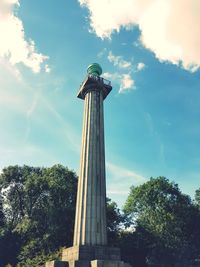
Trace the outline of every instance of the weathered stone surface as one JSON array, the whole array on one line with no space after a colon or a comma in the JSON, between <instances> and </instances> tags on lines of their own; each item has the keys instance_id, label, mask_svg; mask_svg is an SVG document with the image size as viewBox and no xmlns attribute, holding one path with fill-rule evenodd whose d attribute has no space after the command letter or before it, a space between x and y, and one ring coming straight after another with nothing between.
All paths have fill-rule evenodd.
<instances>
[{"instance_id":1,"label":"weathered stone surface","mask_svg":"<svg viewBox=\"0 0 200 267\"><path fill-rule=\"evenodd\" d=\"M79 260L77 261L68 261L70 262L62 261L52 261L46 262L45 267L132 267L128 264L123 262L124 261L106 260L91 260L93 261L85 260Z\"/></svg>"},{"instance_id":2,"label":"weathered stone surface","mask_svg":"<svg viewBox=\"0 0 200 267\"><path fill-rule=\"evenodd\" d=\"M132 267L129 264L125 263L122 261L117 261L101 260L93 260L95 261L91 261L91 267Z\"/></svg>"},{"instance_id":3,"label":"weathered stone surface","mask_svg":"<svg viewBox=\"0 0 200 267\"><path fill-rule=\"evenodd\" d=\"M54 260L56 261L50 261L46 262L45 267L69 267L69 266L68 262L64 261L60 261Z\"/></svg>"},{"instance_id":4,"label":"weathered stone surface","mask_svg":"<svg viewBox=\"0 0 200 267\"><path fill-rule=\"evenodd\" d=\"M81 260L93 260L97 259L110 260L119 260L121 259L120 250L119 248L116 248L104 246L74 246L63 250L62 256L62 260L64 261Z\"/></svg>"},{"instance_id":5,"label":"weathered stone surface","mask_svg":"<svg viewBox=\"0 0 200 267\"><path fill-rule=\"evenodd\" d=\"M103 104L103 95L101 89L96 90L94 83L93 86L87 93L85 97L84 110L84 119L82 137L81 159L80 164L80 172L78 184L76 208L76 212L74 234L74 246L87 245L91 246L100 245L107 245L106 212L106 196L105 173L105 159L104 136Z\"/></svg>"},{"instance_id":6,"label":"weathered stone surface","mask_svg":"<svg viewBox=\"0 0 200 267\"><path fill-rule=\"evenodd\" d=\"M81 157L80 164L80 172L78 184L74 233L73 247L64 249L62 255L62 262L56 261L46 263L45 267L130 267L130 265L121 261L120 250L117 248L108 247L107 244L106 207L106 193L105 170L105 156L104 131L103 102L111 90L112 86L96 74L91 76L88 76L81 86L78 97L84 100L84 117L82 137Z\"/></svg>"},{"instance_id":7,"label":"weathered stone surface","mask_svg":"<svg viewBox=\"0 0 200 267\"><path fill-rule=\"evenodd\" d=\"M84 261L80 260L82 261L70 261L69 263L69 267L91 267L90 261Z\"/></svg>"},{"instance_id":8,"label":"weathered stone surface","mask_svg":"<svg viewBox=\"0 0 200 267\"><path fill-rule=\"evenodd\" d=\"M64 261L81 260L93 260L97 259L108 260L121 260L120 249L118 248L103 246L74 246L63 250L62 256L62 260Z\"/></svg>"}]
</instances>

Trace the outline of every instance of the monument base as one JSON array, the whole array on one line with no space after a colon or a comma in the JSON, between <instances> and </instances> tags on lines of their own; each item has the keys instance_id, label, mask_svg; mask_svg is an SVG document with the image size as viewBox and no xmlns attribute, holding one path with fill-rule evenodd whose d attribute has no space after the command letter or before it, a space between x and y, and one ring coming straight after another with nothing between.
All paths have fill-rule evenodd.
<instances>
[{"instance_id":1,"label":"monument base","mask_svg":"<svg viewBox=\"0 0 200 267\"><path fill-rule=\"evenodd\" d=\"M93 246L83 245L81 246L74 246L63 250L62 255L62 261L54 261L46 262L46 263L45 267L130 267L132 266L128 264L121 261L120 249L118 248L103 246Z\"/></svg>"},{"instance_id":2,"label":"monument base","mask_svg":"<svg viewBox=\"0 0 200 267\"><path fill-rule=\"evenodd\" d=\"M72 261L68 262L58 261L51 261L46 263L45 266L46 267L130 267L132 266L127 263L122 262L124 261L120 261L104 260L94 260L92 261L81 260L77 261Z\"/></svg>"},{"instance_id":3,"label":"monument base","mask_svg":"<svg viewBox=\"0 0 200 267\"><path fill-rule=\"evenodd\" d=\"M68 248L64 249L62 253L62 261L69 261L88 260L90 261L95 260L111 260L120 261L121 259L120 249L119 248L104 246L94 246L82 245L80 246L75 246Z\"/></svg>"},{"instance_id":4,"label":"monument base","mask_svg":"<svg viewBox=\"0 0 200 267\"><path fill-rule=\"evenodd\" d=\"M124 261L118 261L102 260L93 260L95 261L91 261L91 265L89 266L94 267L130 267L132 266L128 264L123 262Z\"/></svg>"},{"instance_id":5,"label":"monument base","mask_svg":"<svg viewBox=\"0 0 200 267\"><path fill-rule=\"evenodd\" d=\"M56 261L49 261L45 263L45 267L68 267L68 265L69 267L68 262L59 261L55 260Z\"/></svg>"}]
</instances>

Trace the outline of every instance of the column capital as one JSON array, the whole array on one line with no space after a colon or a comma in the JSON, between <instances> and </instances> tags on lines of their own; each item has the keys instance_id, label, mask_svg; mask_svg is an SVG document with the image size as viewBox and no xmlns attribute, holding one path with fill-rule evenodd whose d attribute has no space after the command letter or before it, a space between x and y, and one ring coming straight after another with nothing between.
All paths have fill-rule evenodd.
<instances>
[{"instance_id":1,"label":"column capital","mask_svg":"<svg viewBox=\"0 0 200 267\"><path fill-rule=\"evenodd\" d=\"M78 93L77 97L84 100L87 93L91 91L98 91L96 90L102 91L103 97L103 99L105 99L112 89L111 82L99 76L97 76L89 74L90 75L87 75L85 79L81 85Z\"/></svg>"}]
</instances>

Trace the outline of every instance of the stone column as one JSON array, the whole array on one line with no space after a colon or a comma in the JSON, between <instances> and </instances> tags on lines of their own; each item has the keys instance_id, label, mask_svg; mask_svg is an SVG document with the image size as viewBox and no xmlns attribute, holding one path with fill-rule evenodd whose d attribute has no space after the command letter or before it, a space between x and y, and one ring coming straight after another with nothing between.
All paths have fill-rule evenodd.
<instances>
[{"instance_id":1,"label":"stone column","mask_svg":"<svg viewBox=\"0 0 200 267\"><path fill-rule=\"evenodd\" d=\"M104 136L103 106L103 91L93 87L86 93L84 101L84 118L82 138L80 169L80 173L78 185L75 225L74 232L74 246L84 245L88 245L92 246L97 245L107 245L106 222L106 196L105 173L105 159Z\"/></svg>"},{"instance_id":2,"label":"stone column","mask_svg":"<svg viewBox=\"0 0 200 267\"><path fill-rule=\"evenodd\" d=\"M88 74L81 86L78 95L79 98L84 100L84 115L82 137L80 168L80 172L78 184L76 208L76 213L74 231L74 237L73 246L69 248L63 249L62 256L62 261L52 261L46 263L46 267L129 267L131 266L121 261L120 249L107 246L106 210L106 194L105 171L105 156L104 131L103 102L112 89L111 83L100 77L102 70L99 64L93 63L87 69Z\"/></svg>"}]
</instances>

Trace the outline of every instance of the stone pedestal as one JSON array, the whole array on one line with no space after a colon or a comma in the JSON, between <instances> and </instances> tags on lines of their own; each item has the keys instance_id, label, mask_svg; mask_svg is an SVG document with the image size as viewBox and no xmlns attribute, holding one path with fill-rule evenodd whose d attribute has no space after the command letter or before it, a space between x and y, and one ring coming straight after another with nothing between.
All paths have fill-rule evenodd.
<instances>
[{"instance_id":1,"label":"stone pedestal","mask_svg":"<svg viewBox=\"0 0 200 267\"><path fill-rule=\"evenodd\" d=\"M116 261L121 259L120 250L119 248L110 247L106 246L89 246L83 245L85 246L74 246L63 250L62 256L62 260L65 261L69 261L88 260L90 261L98 259L99 260L112 260Z\"/></svg>"},{"instance_id":2,"label":"stone pedestal","mask_svg":"<svg viewBox=\"0 0 200 267\"><path fill-rule=\"evenodd\" d=\"M68 265L69 267L68 262L59 261L55 260L56 261L52 261L46 262L45 267L68 267Z\"/></svg>"},{"instance_id":3,"label":"stone pedestal","mask_svg":"<svg viewBox=\"0 0 200 267\"><path fill-rule=\"evenodd\" d=\"M129 264L125 263L122 261L117 261L101 260L93 260L95 261L91 261L91 265L89 266L94 267L132 267Z\"/></svg>"},{"instance_id":4,"label":"stone pedestal","mask_svg":"<svg viewBox=\"0 0 200 267\"><path fill-rule=\"evenodd\" d=\"M62 261L55 261L47 262L45 266L46 267L131 267L130 265L121 261L120 250L119 248L110 247L106 246L89 246L83 245L85 246L74 246L63 250L62 257Z\"/></svg>"},{"instance_id":5,"label":"stone pedestal","mask_svg":"<svg viewBox=\"0 0 200 267\"><path fill-rule=\"evenodd\" d=\"M96 260L90 261L84 260L80 260L78 261L71 261L67 262L59 261L55 261L47 262L45 266L46 267L130 267L132 266L128 264L123 262L124 261L103 260Z\"/></svg>"}]
</instances>

